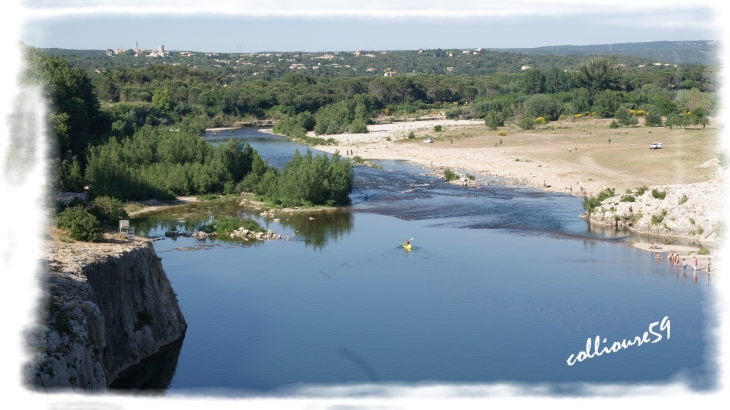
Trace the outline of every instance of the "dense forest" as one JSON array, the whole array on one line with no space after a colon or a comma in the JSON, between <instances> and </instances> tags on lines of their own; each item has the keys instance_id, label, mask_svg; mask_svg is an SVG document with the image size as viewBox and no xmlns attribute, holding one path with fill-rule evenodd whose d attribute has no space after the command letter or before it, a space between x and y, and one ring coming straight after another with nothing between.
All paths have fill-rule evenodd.
<instances>
[{"instance_id":1,"label":"dense forest","mask_svg":"<svg viewBox=\"0 0 730 410\"><path fill-rule=\"evenodd\" d=\"M297 157L292 165L281 170L267 166L250 147L230 142L214 148L198 137L206 127L269 121L276 124L275 131L295 138L307 138L311 146L328 140L306 136L309 130L320 136L345 132L367 132L367 124L438 112L449 118L479 118L491 129L512 121L527 129L540 122L588 115L614 119L612 126L631 125L637 116L646 116L648 124L670 126L705 123L716 107L717 82L714 68L701 66L622 67L617 60L603 57L582 59L574 70L535 67L517 72L495 72L488 75L421 74L385 76L325 77L306 74L300 70L289 70L283 75L233 81L220 71L163 64L89 71L66 60L29 47L26 52L29 65L23 81L43 83L53 108L50 119L56 133L59 152L56 167L59 189L77 191L88 184L90 194L133 199L209 193L254 192L280 204L344 204L352 184L350 162L336 156L320 158L305 154ZM422 52L411 52L414 64ZM482 54L465 56L461 58L475 58ZM303 170L318 169L314 174Z\"/></svg>"}]
</instances>

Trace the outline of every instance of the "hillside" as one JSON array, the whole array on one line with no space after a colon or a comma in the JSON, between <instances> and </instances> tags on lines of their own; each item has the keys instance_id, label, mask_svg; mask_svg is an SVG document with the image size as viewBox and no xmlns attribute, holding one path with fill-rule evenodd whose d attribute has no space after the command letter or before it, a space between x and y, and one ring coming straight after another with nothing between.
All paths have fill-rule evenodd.
<instances>
[{"instance_id":1,"label":"hillside","mask_svg":"<svg viewBox=\"0 0 730 410\"><path fill-rule=\"evenodd\" d=\"M692 64L716 66L720 65L721 43L717 41L706 40L698 41L664 41L575 46L569 45L552 46L532 48L496 49L489 50L526 54L534 54L560 56L575 55L600 55L640 57L680 64Z\"/></svg>"},{"instance_id":2,"label":"hillside","mask_svg":"<svg viewBox=\"0 0 730 410\"><path fill-rule=\"evenodd\" d=\"M72 66L83 68L90 72L100 71L118 67L141 67L160 64L181 66L196 69L208 69L223 77L231 76L239 79L278 78L291 71L297 71L313 77L382 77L389 72L399 75L428 74L433 75L481 76L497 73L522 73L524 66L545 71L556 68L562 71L574 71L591 55L549 55L545 53L522 53L476 49L442 49L399 51L350 51L313 53L293 52L215 53L172 51L161 57L150 56L152 50L145 50L136 58L130 49L108 57L103 50L79 50L41 49L50 54L64 57ZM615 61L628 67L644 67L645 71L654 70L657 59L631 55L617 55ZM675 60L662 60L662 66L675 64L666 62Z\"/></svg>"}]
</instances>

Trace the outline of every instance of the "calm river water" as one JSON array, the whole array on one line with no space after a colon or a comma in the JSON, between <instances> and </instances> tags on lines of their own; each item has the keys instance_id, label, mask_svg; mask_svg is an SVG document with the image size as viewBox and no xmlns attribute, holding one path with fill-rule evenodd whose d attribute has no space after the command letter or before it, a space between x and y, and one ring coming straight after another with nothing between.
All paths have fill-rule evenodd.
<instances>
[{"instance_id":1,"label":"calm river water","mask_svg":"<svg viewBox=\"0 0 730 410\"><path fill-rule=\"evenodd\" d=\"M186 238L154 242L189 325L168 391L181 392L223 388L242 393L271 393L294 385L403 382L476 383L504 381L561 383L572 382L665 382L684 375L694 389L715 388L716 372L712 366L705 327L711 320L702 307L712 299L713 289L703 268L695 278L627 245L630 235L606 230L592 231L578 215L583 212L578 198L512 187L461 188L418 174L425 171L406 163L379 160L382 170L356 166L352 207L336 212L282 217L280 222L256 218L291 241L249 242ZM215 213L241 213L239 206L225 205L179 209L132 221L144 233L160 236L171 227L189 231ZM306 147L253 128L205 136L211 141L237 137L249 143L274 165L281 166L297 148L304 152ZM567 365L567 359L585 349L587 339L600 336L602 346L643 335L652 323L666 318L670 319L670 335L656 327L663 339ZM412 237L412 253L395 246Z\"/></svg>"}]
</instances>

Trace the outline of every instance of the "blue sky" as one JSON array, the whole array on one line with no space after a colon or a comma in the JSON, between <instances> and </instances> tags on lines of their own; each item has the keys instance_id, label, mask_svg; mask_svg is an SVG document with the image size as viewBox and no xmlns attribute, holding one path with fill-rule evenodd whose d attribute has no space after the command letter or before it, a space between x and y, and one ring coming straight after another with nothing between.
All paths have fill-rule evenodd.
<instances>
[{"instance_id":1,"label":"blue sky","mask_svg":"<svg viewBox=\"0 0 730 410\"><path fill-rule=\"evenodd\" d=\"M103 3L107 8L99 8L97 2L30 0L26 4L36 11L23 27L20 39L31 46L82 49L132 48L137 40L141 47L155 49L161 43L168 50L186 50L220 52L287 51L391 50L427 48L512 48L557 45L575 45L672 40L717 40L721 36L712 6L700 3L688 8L683 6L669 7L650 2L637 8L636 3L616 0L609 4L593 5L577 4L575 0L525 2L519 0L501 4L460 0L445 2L404 0L392 7L386 2L336 2L324 0L308 3L283 1L260 2L209 0L202 10L199 2L133 1Z\"/></svg>"}]
</instances>

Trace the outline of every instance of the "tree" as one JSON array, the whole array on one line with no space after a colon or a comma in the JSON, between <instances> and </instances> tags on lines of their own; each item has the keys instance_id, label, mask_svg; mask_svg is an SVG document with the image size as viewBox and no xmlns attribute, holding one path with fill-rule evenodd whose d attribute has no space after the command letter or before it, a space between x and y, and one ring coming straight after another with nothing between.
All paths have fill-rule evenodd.
<instances>
[{"instance_id":1,"label":"tree","mask_svg":"<svg viewBox=\"0 0 730 410\"><path fill-rule=\"evenodd\" d=\"M621 100L619 96L615 91L605 90L596 94L593 104L593 111L602 118L609 118L613 117L621 104Z\"/></svg>"},{"instance_id":2,"label":"tree","mask_svg":"<svg viewBox=\"0 0 730 410\"><path fill-rule=\"evenodd\" d=\"M524 93L529 95L536 94L540 94L544 92L545 86L545 77L540 70L527 70L522 79L522 88Z\"/></svg>"},{"instance_id":3,"label":"tree","mask_svg":"<svg viewBox=\"0 0 730 410\"><path fill-rule=\"evenodd\" d=\"M156 90L152 98L152 103L158 108L162 111L167 112L172 111L173 103L169 90L166 88Z\"/></svg>"},{"instance_id":4,"label":"tree","mask_svg":"<svg viewBox=\"0 0 730 410\"><path fill-rule=\"evenodd\" d=\"M485 118L485 125L491 130L496 131L498 126L504 126L504 121L501 115L495 111L489 111Z\"/></svg>"},{"instance_id":5,"label":"tree","mask_svg":"<svg viewBox=\"0 0 730 410\"><path fill-rule=\"evenodd\" d=\"M599 206L600 206L600 202L597 197L591 196L587 196L585 197L584 197L582 202L582 206L587 213L588 217L587 221L590 221L590 217L594 210Z\"/></svg>"},{"instance_id":6,"label":"tree","mask_svg":"<svg viewBox=\"0 0 730 410\"><path fill-rule=\"evenodd\" d=\"M34 49L28 49L26 56L28 67L21 77L22 83L27 84L40 85L43 90L45 99L50 104L49 120L55 135L55 144L61 157L70 163L75 156L82 170L86 167L86 149L89 144L98 142L101 136L111 129L111 123L108 117L101 112L99 103L91 81L84 70L79 68L72 68L66 60L60 57L52 56Z\"/></svg>"},{"instance_id":7,"label":"tree","mask_svg":"<svg viewBox=\"0 0 730 410\"><path fill-rule=\"evenodd\" d=\"M584 62L579 68L577 78L580 85L586 88L593 94L606 90L619 90L619 80L620 76L619 67L613 59L605 57L596 57Z\"/></svg>"},{"instance_id":8,"label":"tree","mask_svg":"<svg viewBox=\"0 0 730 410\"><path fill-rule=\"evenodd\" d=\"M575 113L583 113L589 110L591 106L591 98L590 94L588 90L584 88L579 88L572 91L572 105Z\"/></svg>"},{"instance_id":9,"label":"tree","mask_svg":"<svg viewBox=\"0 0 730 410\"><path fill-rule=\"evenodd\" d=\"M626 126L634 125L638 124L638 119L630 114L629 110L623 108L619 108L615 113L614 117L616 118L621 125Z\"/></svg>"},{"instance_id":10,"label":"tree","mask_svg":"<svg viewBox=\"0 0 730 410\"><path fill-rule=\"evenodd\" d=\"M603 201L616 195L614 188L605 188L596 196L587 196L583 198L582 204L583 208L587 211L588 217L588 221L590 221L590 217L592 213Z\"/></svg>"},{"instance_id":11,"label":"tree","mask_svg":"<svg viewBox=\"0 0 730 410\"><path fill-rule=\"evenodd\" d=\"M703 130L708 123L709 125L709 121L707 117L705 116L704 111L702 108L696 108L695 110L691 112L690 116L690 120L692 125L696 125L701 124L703 128Z\"/></svg>"},{"instance_id":12,"label":"tree","mask_svg":"<svg viewBox=\"0 0 730 410\"><path fill-rule=\"evenodd\" d=\"M543 117L552 121L557 120L562 107L558 101L557 101L551 96L543 94L537 94L530 97L524 104L525 114L533 119L533 120L538 117Z\"/></svg>"},{"instance_id":13,"label":"tree","mask_svg":"<svg viewBox=\"0 0 730 410\"><path fill-rule=\"evenodd\" d=\"M658 126L662 126L662 117L657 107L649 108L648 113L645 117L645 126L651 126L649 127Z\"/></svg>"},{"instance_id":14,"label":"tree","mask_svg":"<svg viewBox=\"0 0 730 410\"><path fill-rule=\"evenodd\" d=\"M572 85L571 79L567 73L557 68L553 68L545 74L545 86L544 91L547 93L552 94L560 92L565 92L569 91Z\"/></svg>"}]
</instances>

